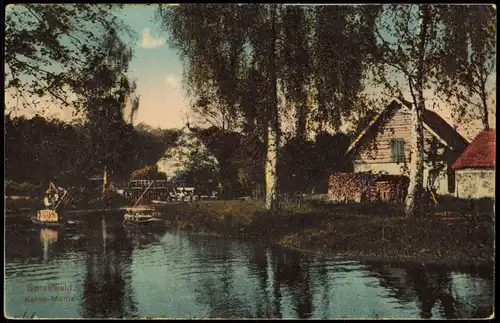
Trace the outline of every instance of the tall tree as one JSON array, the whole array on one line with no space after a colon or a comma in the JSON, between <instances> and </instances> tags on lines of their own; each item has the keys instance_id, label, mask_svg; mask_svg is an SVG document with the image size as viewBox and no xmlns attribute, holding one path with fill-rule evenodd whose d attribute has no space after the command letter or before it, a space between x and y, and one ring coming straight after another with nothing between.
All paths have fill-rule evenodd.
<instances>
[{"instance_id":1,"label":"tall tree","mask_svg":"<svg viewBox=\"0 0 500 323\"><path fill-rule=\"evenodd\" d=\"M267 106L267 151L265 168L266 190L266 210L279 210L278 189L278 178L277 169L278 165L280 140L280 132L277 83L278 79L277 54L277 19L278 5L271 6L267 15L269 20L265 20L270 27L267 33L264 33L264 41L268 42L269 59L267 63L267 74L269 78L269 102Z\"/></svg>"},{"instance_id":2,"label":"tall tree","mask_svg":"<svg viewBox=\"0 0 500 323\"><path fill-rule=\"evenodd\" d=\"M81 70L85 73L73 81L78 84L74 91L85 110L86 122L91 135L95 153L95 159L100 163L102 167L107 166L110 172L125 172L120 175L129 174L132 170L131 154L122 154L127 150L132 151L131 143L134 132L132 125L126 123L125 108L131 99L134 109L138 109L139 98L135 94L135 83L127 74L130 61L132 57L132 49L126 45L115 30L110 30L100 42L101 49L99 54L94 56L92 60Z\"/></svg>"},{"instance_id":3,"label":"tall tree","mask_svg":"<svg viewBox=\"0 0 500 323\"><path fill-rule=\"evenodd\" d=\"M110 30L100 43L101 49L100 53L93 58L81 71L86 72L74 82L80 84L75 92L86 108L86 120L92 124L97 125L104 122L121 123L126 119L125 112L125 108L128 100L136 98L135 94L136 84L127 74L129 65L133 54L132 49L123 42L115 30Z\"/></svg>"},{"instance_id":4,"label":"tall tree","mask_svg":"<svg viewBox=\"0 0 500 323\"><path fill-rule=\"evenodd\" d=\"M74 88L80 86L74 80L82 76L89 61L101 52L100 39L111 30L124 29L125 27L115 13L118 5L74 4L19 4L6 7L5 52L5 68L6 72L5 89L17 98L24 108L32 108L38 113L41 105L36 105L45 97L58 106L74 107L78 111L83 107L77 105L71 98L71 94Z\"/></svg>"},{"instance_id":5,"label":"tall tree","mask_svg":"<svg viewBox=\"0 0 500 323\"><path fill-rule=\"evenodd\" d=\"M460 119L480 119L484 130L490 129L489 115L495 103L491 101L495 91L495 83L492 79L496 70L496 9L489 5L449 5L444 9L443 22L447 36L446 39L448 43L443 57L445 61L443 65L443 72L439 86L439 90L443 92Z\"/></svg>"},{"instance_id":6,"label":"tall tree","mask_svg":"<svg viewBox=\"0 0 500 323\"><path fill-rule=\"evenodd\" d=\"M342 118L357 112L360 103L369 64L373 61L373 57L376 47L374 30L376 21L383 6L378 5L368 6L315 6L312 20L314 24L311 48L311 63L313 67L313 80L316 91L317 111L314 116L319 125L319 132L324 131L329 126L338 131L342 123Z\"/></svg>"},{"instance_id":7,"label":"tall tree","mask_svg":"<svg viewBox=\"0 0 500 323\"><path fill-rule=\"evenodd\" d=\"M296 107L296 135L304 139L307 134L307 124L311 117L312 95L319 91L320 110L326 110L327 114L319 116L319 120L332 125L330 116L334 111L330 106L348 111L360 93L369 50L374 48L373 26L380 7L369 9L349 8L330 10L322 6L314 16L314 11L297 6L237 5L227 6L205 5L183 5L174 7L162 7L158 10L160 21L171 36L171 42L181 53L186 64L185 79L191 96L195 97L200 106L215 108L221 116L233 116L232 120L236 120L247 135L258 133L267 148L265 170L267 192L267 207L272 210L278 207L277 199L278 195L276 168L280 143L280 116L291 113L289 107ZM279 93L283 93L287 104L282 104ZM345 28L338 38L338 26ZM344 25L340 24L341 19L347 21ZM336 24L332 26L332 17Z\"/></svg>"},{"instance_id":8,"label":"tall tree","mask_svg":"<svg viewBox=\"0 0 500 323\"><path fill-rule=\"evenodd\" d=\"M283 10L283 30L282 34L283 44L283 51L281 67L280 80L283 85L283 89L286 101L295 106L295 133L298 138L305 140L307 136L307 123L310 112L311 105L308 99L308 95L311 87L312 66L311 62L311 33L312 29L310 12L308 12L305 6L286 6Z\"/></svg>"},{"instance_id":9,"label":"tall tree","mask_svg":"<svg viewBox=\"0 0 500 323\"><path fill-rule=\"evenodd\" d=\"M376 30L379 46L379 68L377 75L378 81L393 91L394 95L402 98L404 90L409 89L412 99L412 109L410 169L410 183L405 203L405 213L409 216L417 216L422 212L424 157L423 115L425 108L424 88L429 87L432 81L436 82L435 77L440 66L444 42L440 30L442 18L439 6L431 5L415 5L385 5L383 14L380 19Z\"/></svg>"},{"instance_id":10,"label":"tall tree","mask_svg":"<svg viewBox=\"0 0 500 323\"><path fill-rule=\"evenodd\" d=\"M200 101L209 101L225 115L236 116L241 113L245 118L244 127L247 131L253 128L256 120L260 119L263 135L268 146L267 160L265 170L267 177L267 206L271 209L277 208L277 187L276 168L277 150L279 143L279 124L277 102L277 63L276 50L278 33L276 24L277 6L243 5L220 6L214 5L182 5L174 7L159 7L158 17L166 31L170 33L172 45L179 50L186 64L185 77L189 94ZM261 98L252 100L249 92L259 89ZM206 93L215 93L214 97L207 97Z\"/></svg>"}]
</instances>

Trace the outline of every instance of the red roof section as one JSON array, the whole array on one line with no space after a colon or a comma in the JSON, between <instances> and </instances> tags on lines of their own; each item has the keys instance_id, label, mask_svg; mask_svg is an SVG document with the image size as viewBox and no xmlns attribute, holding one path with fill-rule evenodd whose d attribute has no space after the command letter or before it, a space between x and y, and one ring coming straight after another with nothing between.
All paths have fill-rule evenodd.
<instances>
[{"instance_id":1,"label":"red roof section","mask_svg":"<svg viewBox=\"0 0 500 323\"><path fill-rule=\"evenodd\" d=\"M493 128L489 130L485 130L479 133L476 137L468 146L452 166L453 169L466 168L495 168L496 150L496 132Z\"/></svg>"}]
</instances>

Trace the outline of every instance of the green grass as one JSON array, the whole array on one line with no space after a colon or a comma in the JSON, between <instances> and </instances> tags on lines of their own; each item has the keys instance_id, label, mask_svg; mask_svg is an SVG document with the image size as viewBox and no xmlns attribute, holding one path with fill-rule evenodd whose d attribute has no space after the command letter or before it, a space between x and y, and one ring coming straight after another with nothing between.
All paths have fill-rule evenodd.
<instances>
[{"instance_id":1,"label":"green grass","mask_svg":"<svg viewBox=\"0 0 500 323\"><path fill-rule=\"evenodd\" d=\"M302 207L290 206L278 213L273 214L265 211L263 203L251 201L208 201L191 203L166 205L158 208L164 212L166 218L174 228L187 229L227 236L241 236L258 238L295 248L354 257L384 258L398 260L414 260L430 262L452 261L457 262L491 262L493 258L494 230L492 217L476 216L465 214L453 219L432 215L418 219L410 219L403 216L398 208L388 209L358 205L333 205L323 206L311 204Z\"/></svg>"}]
</instances>

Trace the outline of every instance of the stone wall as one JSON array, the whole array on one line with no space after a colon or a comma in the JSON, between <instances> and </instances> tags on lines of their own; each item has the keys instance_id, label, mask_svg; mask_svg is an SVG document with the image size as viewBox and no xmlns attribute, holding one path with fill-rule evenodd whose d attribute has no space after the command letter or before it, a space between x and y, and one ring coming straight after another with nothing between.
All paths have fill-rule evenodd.
<instances>
[{"instance_id":1,"label":"stone wall","mask_svg":"<svg viewBox=\"0 0 500 323\"><path fill-rule=\"evenodd\" d=\"M491 198L495 197L495 169L460 169L456 171L456 191L457 197L461 198L470 199Z\"/></svg>"},{"instance_id":2,"label":"stone wall","mask_svg":"<svg viewBox=\"0 0 500 323\"><path fill-rule=\"evenodd\" d=\"M403 202L406 195L409 182L407 176L397 175L392 175L365 173L335 173L330 175L329 179L328 194L328 200L337 203L370 203L382 201L387 202L398 203Z\"/></svg>"}]
</instances>

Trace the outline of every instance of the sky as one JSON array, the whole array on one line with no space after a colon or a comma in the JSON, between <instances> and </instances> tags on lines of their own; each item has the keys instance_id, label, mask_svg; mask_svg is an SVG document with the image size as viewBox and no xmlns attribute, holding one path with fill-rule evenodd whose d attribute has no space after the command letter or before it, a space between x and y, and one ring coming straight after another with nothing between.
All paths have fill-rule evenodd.
<instances>
[{"instance_id":1,"label":"sky","mask_svg":"<svg viewBox=\"0 0 500 323\"><path fill-rule=\"evenodd\" d=\"M129 68L129 75L136 80L137 86L136 92L140 97L140 104L138 112L134 120L135 125L143 123L153 127L168 128L182 128L186 122L186 116L190 114L189 120L194 119L189 108L189 100L182 86L183 65L179 54L170 47L166 32L162 31L154 20L155 5L137 5L129 4L124 6L120 14L125 23L136 33L136 40L130 44L134 50L134 55ZM60 118L69 122L72 118L71 111L52 107L43 115ZM469 141L480 131L481 123L479 121L467 129L457 128ZM446 120L451 124L456 123L452 120L449 107L439 103L435 110ZM366 89L370 92L381 93L379 89ZM408 100L412 100L409 92L404 96ZM495 127L495 116L492 116L492 127ZM6 94L8 105L9 103L9 94ZM23 113L29 115L29 110Z\"/></svg>"},{"instance_id":2,"label":"sky","mask_svg":"<svg viewBox=\"0 0 500 323\"><path fill-rule=\"evenodd\" d=\"M130 65L130 76L136 79L137 85L137 93L140 97L140 107L133 124L144 123L154 127L169 128L180 128L184 123L185 114L189 111L189 102L182 87L182 77L183 69L182 62L178 54L169 47L165 32L162 32L154 21L154 14L155 6L135 5L126 5L123 10L123 19L140 37L135 45L134 57Z\"/></svg>"},{"instance_id":3,"label":"sky","mask_svg":"<svg viewBox=\"0 0 500 323\"><path fill-rule=\"evenodd\" d=\"M185 124L185 115L188 111L188 101L181 85L183 69L182 62L178 54L169 47L165 32L162 32L154 21L154 13L156 6L152 5L124 5L119 15L136 35L136 39L129 45L133 48L134 56L129 67L129 76L136 80L137 86L136 92L140 97L140 107L133 124L144 123L153 127L170 128L179 128ZM71 109L51 106L42 97L40 106L46 107L40 114L45 117L53 117L68 121L74 119ZM6 91L7 106L22 106L17 101L14 94ZM38 105L36 109L29 107L12 114L17 115L21 114L30 117L34 115L35 110L39 111Z\"/></svg>"}]
</instances>

